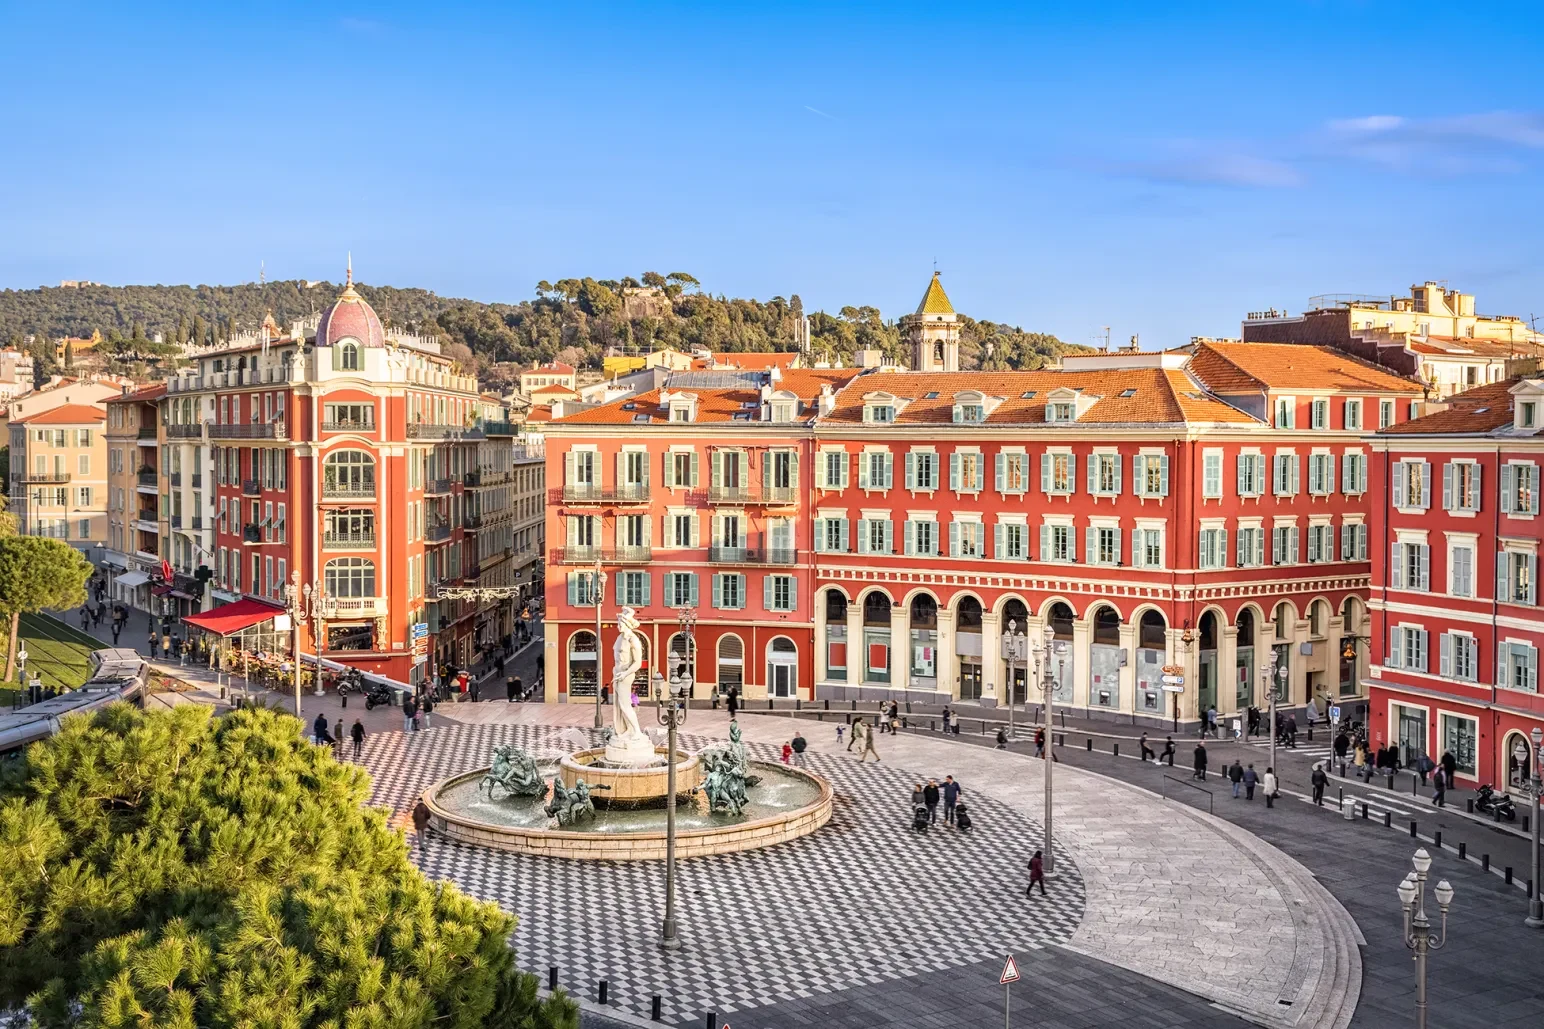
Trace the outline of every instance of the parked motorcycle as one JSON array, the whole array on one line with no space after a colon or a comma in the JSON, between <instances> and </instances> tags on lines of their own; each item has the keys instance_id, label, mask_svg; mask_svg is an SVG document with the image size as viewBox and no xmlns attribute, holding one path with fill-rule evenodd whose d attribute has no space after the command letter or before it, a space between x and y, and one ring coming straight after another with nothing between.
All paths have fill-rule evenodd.
<instances>
[{"instance_id":1,"label":"parked motorcycle","mask_svg":"<svg viewBox=\"0 0 1544 1029\"><path fill-rule=\"evenodd\" d=\"M365 694L365 705L367 710L371 710L376 706L393 706L395 698L391 688L382 683L374 682L369 685Z\"/></svg>"},{"instance_id":2,"label":"parked motorcycle","mask_svg":"<svg viewBox=\"0 0 1544 1029\"><path fill-rule=\"evenodd\" d=\"M1498 821L1516 822L1516 812L1510 797L1503 793L1496 793L1491 784L1485 784L1478 788L1475 803L1476 810L1490 815Z\"/></svg>"}]
</instances>

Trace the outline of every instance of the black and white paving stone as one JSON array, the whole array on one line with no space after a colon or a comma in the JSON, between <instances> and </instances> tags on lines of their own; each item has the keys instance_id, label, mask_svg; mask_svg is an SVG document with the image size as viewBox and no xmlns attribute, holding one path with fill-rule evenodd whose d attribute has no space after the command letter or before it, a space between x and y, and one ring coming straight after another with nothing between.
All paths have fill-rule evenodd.
<instances>
[{"instance_id":1,"label":"black and white paving stone","mask_svg":"<svg viewBox=\"0 0 1544 1029\"><path fill-rule=\"evenodd\" d=\"M667 1022L698 1021L706 1011L728 1013L906 977L921 969L960 968L1069 940L1082 920L1085 890L1074 863L1058 847L1056 879L1047 897L1023 898L1028 858L1043 840L1037 823L975 791L961 768L902 768L856 761L846 754L808 754L808 769L829 778L837 793L831 822L809 837L763 850L679 862L676 905L684 947L669 955L656 946L664 907L662 862L611 863L538 858L432 839L416 858L429 876L451 880L473 896L496 902L520 919L512 940L520 966L543 976L555 965L561 985L578 996L593 1000L597 982L607 980L612 1005L647 1017L651 995L662 995ZM427 733L378 733L367 739L363 760L374 781L372 803L404 813L423 789L456 773L488 764L493 745L509 742L539 750L559 726L439 723ZM953 773L961 780L975 828L966 835L941 824L924 835L909 831L912 783ZM751 743L754 757L777 760L770 746ZM712 740L685 734L685 746L698 749Z\"/></svg>"}]
</instances>

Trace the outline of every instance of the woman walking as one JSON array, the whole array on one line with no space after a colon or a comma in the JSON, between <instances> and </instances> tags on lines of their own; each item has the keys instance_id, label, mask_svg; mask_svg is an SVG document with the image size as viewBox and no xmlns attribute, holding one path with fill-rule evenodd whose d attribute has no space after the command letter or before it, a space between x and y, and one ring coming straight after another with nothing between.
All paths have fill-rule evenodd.
<instances>
[{"instance_id":1,"label":"woman walking","mask_svg":"<svg viewBox=\"0 0 1544 1029\"><path fill-rule=\"evenodd\" d=\"M1031 896L1033 888L1038 884L1043 897L1045 893L1042 851L1036 850L1029 864L1030 880L1025 892L1026 897Z\"/></svg>"}]
</instances>

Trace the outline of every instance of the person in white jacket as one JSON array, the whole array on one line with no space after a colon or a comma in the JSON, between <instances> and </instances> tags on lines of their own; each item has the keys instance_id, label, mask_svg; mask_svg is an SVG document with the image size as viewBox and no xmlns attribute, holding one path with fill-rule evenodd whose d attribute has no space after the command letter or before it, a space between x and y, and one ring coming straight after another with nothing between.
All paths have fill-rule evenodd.
<instances>
[{"instance_id":1,"label":"person in white jacket","mask_svg":"<svg viewBox=\"0 0 1544 1029\"><path fill-rule=\"evenodd\" d=\"M1266 803L1268 808L1272 807L1278 791L1278 781L1276 776L1272 767L1268 767L1263 778L1263 786Z\"/></svg>"}]
</instances>

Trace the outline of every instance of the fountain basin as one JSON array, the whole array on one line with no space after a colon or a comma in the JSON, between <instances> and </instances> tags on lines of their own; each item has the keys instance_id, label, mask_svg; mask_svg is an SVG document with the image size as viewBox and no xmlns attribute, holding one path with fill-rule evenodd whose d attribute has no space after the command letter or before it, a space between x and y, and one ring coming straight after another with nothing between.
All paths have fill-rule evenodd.
<instances>
[{"instance_id":1,"label":"fountain basin","mask_svg":"<svg viewBox=\"0 0 1544 1029\"><path fill-rule=\"evenodd\" d=\"M605 763L605 748L591 748L566 754L559 760L559 773L565 785L571 789L581 777L592 789L591 796L596 808L635 807L663 801L668 791L668 770L665 747L655 747L658 764L639 766L622 766ZM678 798L689 796L702 780L700 757L678 748L676 759L676 784Z\"/></svg>"},{"instance_id":2,"label":"fountain basin","mask_svg":"<svg viewBox=\"0 0 1544 1029\"><path fill-rule=\"evenodd\" d=\"M665 812L658 809L598 809L596 817L567 828L557 828L541 810L548 797L484 799L479 784L487 769L477 769L447 779L426 790L422 797L430 812L430 830L446 839L518 853L582 860L662 860L666 855ZM710 813L702 793L678 804L676 856L695 857L758 849L793 840L821 828L830 820L833 794L829 781L808 771L753 760L751 770L762 778L762 785L754 788L752 802L739 817Z\"/></svg>"}]
</instances>

